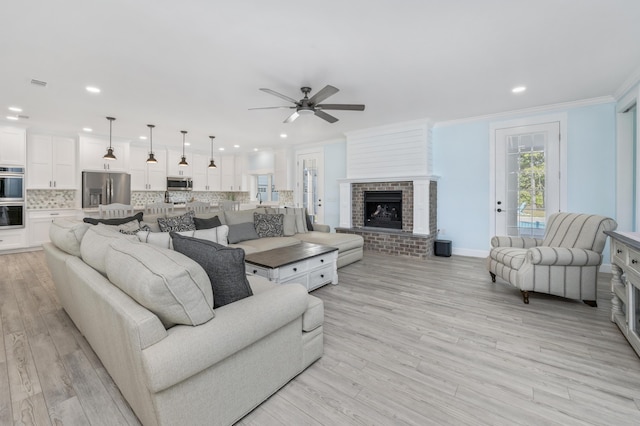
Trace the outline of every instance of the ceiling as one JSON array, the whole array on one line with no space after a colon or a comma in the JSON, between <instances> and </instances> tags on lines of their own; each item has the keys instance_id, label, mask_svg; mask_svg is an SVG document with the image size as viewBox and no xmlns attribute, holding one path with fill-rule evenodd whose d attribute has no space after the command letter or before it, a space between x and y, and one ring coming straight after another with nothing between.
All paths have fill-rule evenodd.
<instances>
[{"instance_id":1,"label":"ceiling","mask_svg":"<svg viewBox=\"0 0 640 426\"><path fill-rule=\"evenodd\" d=\"M84 127L94 128L94 134L108 134L108 115L114 116L113 135L134 140L149 133L146 124L155 124L154 145L181 145L181 130L188 130L187 140L195 148L209 149L209 135L216 135L216 144L231 149L237 143L241 150L323 141L341 137L347 131L427 118L436 122L611 95L640 70L640 1L634 0L481 0L327 0L320 2L246 0L242 1L152 0L36 0L4 2L0 41L0 97L1 121L10 113L8 106L19 106L29 118L17 122L34 129L77 134ZM299 100L301 86L310 86L314 93L329 83L341 90L325 103L366 103L365 112L332 111L339 121L333 125L313 116L302 116L289 125L282 122L292 111L281 109L250 111L251 107L288 105L286 101L258 90L266 87ZM510 91L516 85L525 85L528 91L515 95ZM100 87L101 94L89 94L84 88L89 85ZM48 82L47 88L31 85L31 78Z\"/></svg>"}]
</instances>

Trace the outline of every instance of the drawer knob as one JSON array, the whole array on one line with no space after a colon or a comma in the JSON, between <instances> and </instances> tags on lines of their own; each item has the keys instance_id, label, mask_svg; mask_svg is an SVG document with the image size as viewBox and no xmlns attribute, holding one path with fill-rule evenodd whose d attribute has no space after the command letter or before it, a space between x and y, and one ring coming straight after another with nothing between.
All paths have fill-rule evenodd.
<instances>
[{"instance_id":1,"label":"drawer knob","mask_svg":"<svg viewBox=\"0 0 640 426\"><path fill-rule=\"evenodd\" d=\"M639 262L635 259L632 259L631 263L633 264L637 264Z\"/></svg>"},{"instance_id":2,"label":"drawer knob","mask_svg":"<svg viewBox=\"0 0 640 426\"><path fill-rule=\"evenodd\" d=\"M293 270L295 273L297 270L297 268L294 267Z\"/></svg>"},{"instance_id":3,"label":"drawer knob","mask_svg":"<svg viewBox=\"0 0 640 426\"><path fill-rule=\"evenodd\" d=\"M616 250L617 254L623 253L622 252L622 250L620 249L618 249Z\"/></svg>"},{"instance_id":4,"label":"drawer knob","mask_svg":"<svg viewBox=\"0 0 640 426\"><path fill-rule=\"evenodd\" d=\"M254 269L253 272L253 274L256 274L257 272L258 271Z\"/></svg>"},{"instance_id":5,"label":"drawer knob","mask_svg":"<svg viewBox=\"0 0 640 426\"><path fill-rule=\"evenodd\" d=\"M321 274L321 278L324 278L324 274Z\"/></svg>"},{"instance_id":6,"label":"drawer knob","mask_svg":"<svg viewBox=\"0 0 640 426\"><path fill-rule=\"evenodd\" d=\"M324 259L321 259L320 262L323 263L324 263Z\"/></svg>"}]
</instances>

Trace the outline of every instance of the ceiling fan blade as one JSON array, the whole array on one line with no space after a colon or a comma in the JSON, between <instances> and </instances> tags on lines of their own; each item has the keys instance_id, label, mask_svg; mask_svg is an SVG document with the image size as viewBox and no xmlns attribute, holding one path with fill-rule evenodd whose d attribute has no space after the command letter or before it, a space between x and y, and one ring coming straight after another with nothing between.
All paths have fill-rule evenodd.
<instances>
[{"instance_id":1,"label":"ceiling fan blade","mask_svg":"<svg viewBox=\"0 0 640 426\"><path fill-rule=\"evenodd\" d=\"M293 103L296 104L299 102L285 95L279 93L267 88L260 88L259 90L264 91L262 92L268 93L281 98L288 101Z\"/></svg>"},{"instance_id":2,"label":"ceiling fan blade","mask_svg":"<svg viewBox=\"0 0 640 426\"><path fill-rule=\"evenodd\" d=\"M345 110L362 111L365 109L365 105L359 104L320 104L315 106L323 110Z\"/></svg>"},{"instance_id":3,"label":"ceiling fan blade","mask_svg":"<svg viewBox=\"0 0 640 426\"><path fill-rule=\"evenodd\" d=\"M330 85L327 85L322 89L310 98L309 101L310 104L315 105L333 95L339 91L337 88Z\"/></svg>"},{"instance_id":4,"label":"ceiling fan blade","mask_svg":"<svg viewBox=\"0 0 640 426\"><path fill-rule=\"evenodd\" d=\"M253 110L268 109L288 109L295 108L295 106L274 106L272 107L257 107L249 108L249 110Z\"/></svg>"},{"instance_id":5,"label":"ceiling fan blade","mask_svg":"<svg viewBox=\"0 0 640 426\"><path fill-rule=\"evenodd\" d=\"M334 123L338 121L339 120L335 117L320 110L315 110L314 113L316 116L325 120L330 123Z\"/></svg>"},{"instance_id":6,"label":"ceiling fan blade","mask_svg":"<svg viewBox=\"0 0 640 426\"><path fill-rule=\"evenodd\" d=\"M296 111L295 111L286 119L285 119L283 123L290 123L297 119L299 116L298 112Z\"/></svg>"}]
</instances>

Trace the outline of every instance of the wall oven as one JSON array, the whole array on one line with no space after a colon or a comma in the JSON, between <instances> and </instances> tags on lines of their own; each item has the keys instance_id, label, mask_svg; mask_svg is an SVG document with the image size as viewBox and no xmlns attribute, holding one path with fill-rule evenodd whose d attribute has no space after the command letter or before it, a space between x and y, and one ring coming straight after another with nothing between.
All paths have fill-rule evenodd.
<instances>
[{"instance_id":1,"label":"wall oven","mask_svg":"<svg viewBox=\"0 0 640 426\"><path fill-rule=\"evenodd\" d=\"M25 227L25 202L24 167L0 166L0 230L12 228L21 228Z\"/></svg>"},{"instance_id":2,"label":"wall oven","mask_svg":"<svg viewBox=\"0 0 640 426\"><path fill-rule=\"evenodd\" d=\"M24 201L24 167L10 167L0 166L0 203L18 201Z\"/></svg>"}]
</instances>

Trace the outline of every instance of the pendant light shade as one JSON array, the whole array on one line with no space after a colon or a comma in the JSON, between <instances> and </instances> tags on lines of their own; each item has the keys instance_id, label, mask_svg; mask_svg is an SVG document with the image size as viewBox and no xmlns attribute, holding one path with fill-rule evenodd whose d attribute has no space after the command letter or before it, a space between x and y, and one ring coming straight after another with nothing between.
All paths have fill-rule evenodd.
<instances>
[{"instance_id":1,"label":"pendant light shade","mask_svg":"<svg viewBox=\"0 0 640 426\"><path fill-rule=\"evenodd\" d=\"M208 166L208 168L217 168L216 164L215 164L213 156L213 139L216 137L214 136L209 136L211 140L211 157L210 162Z\"/></svg>"},{"instance_id":2,"label":"pendant light shade","mask_svg":"<svg viewBox=\"0 0 640 426\"><path fill-rule=\"evenodd\" d=\"M183 149L181 160L178 165L181 166L188 166L188 164L186 160L185 151L185 139L187 132L187 131L182 130L181 132L183 136L183 141L182 145Z\"/></svg>"},{"instance_id":3,"label":"pendant light shade","mask_svg":"<svg viewBox=\"0 0 640 426\"><path fill-rule=\"evenodd\" d=\"M150 137L149 135L150 145L150 149L149 156L146 162L152 164L158 163L154 156L152 145L152 131L155 126L156 125L148 124L147 126L149 129Z\"/></svg>"},{"instance_id":4,"label":"pendant light shade","mask_svg":"<svg viewBox=\"0 0 640 426\"><path fill-rule=\"evenodd\" d=\"M107 150L107 152L103 157L103 159L108 160L115 160L117 159L113 152L112 143L112 122L116 119L113 117L106 117L109 122L109 146Z\"/></svg>"}]
</instances>

